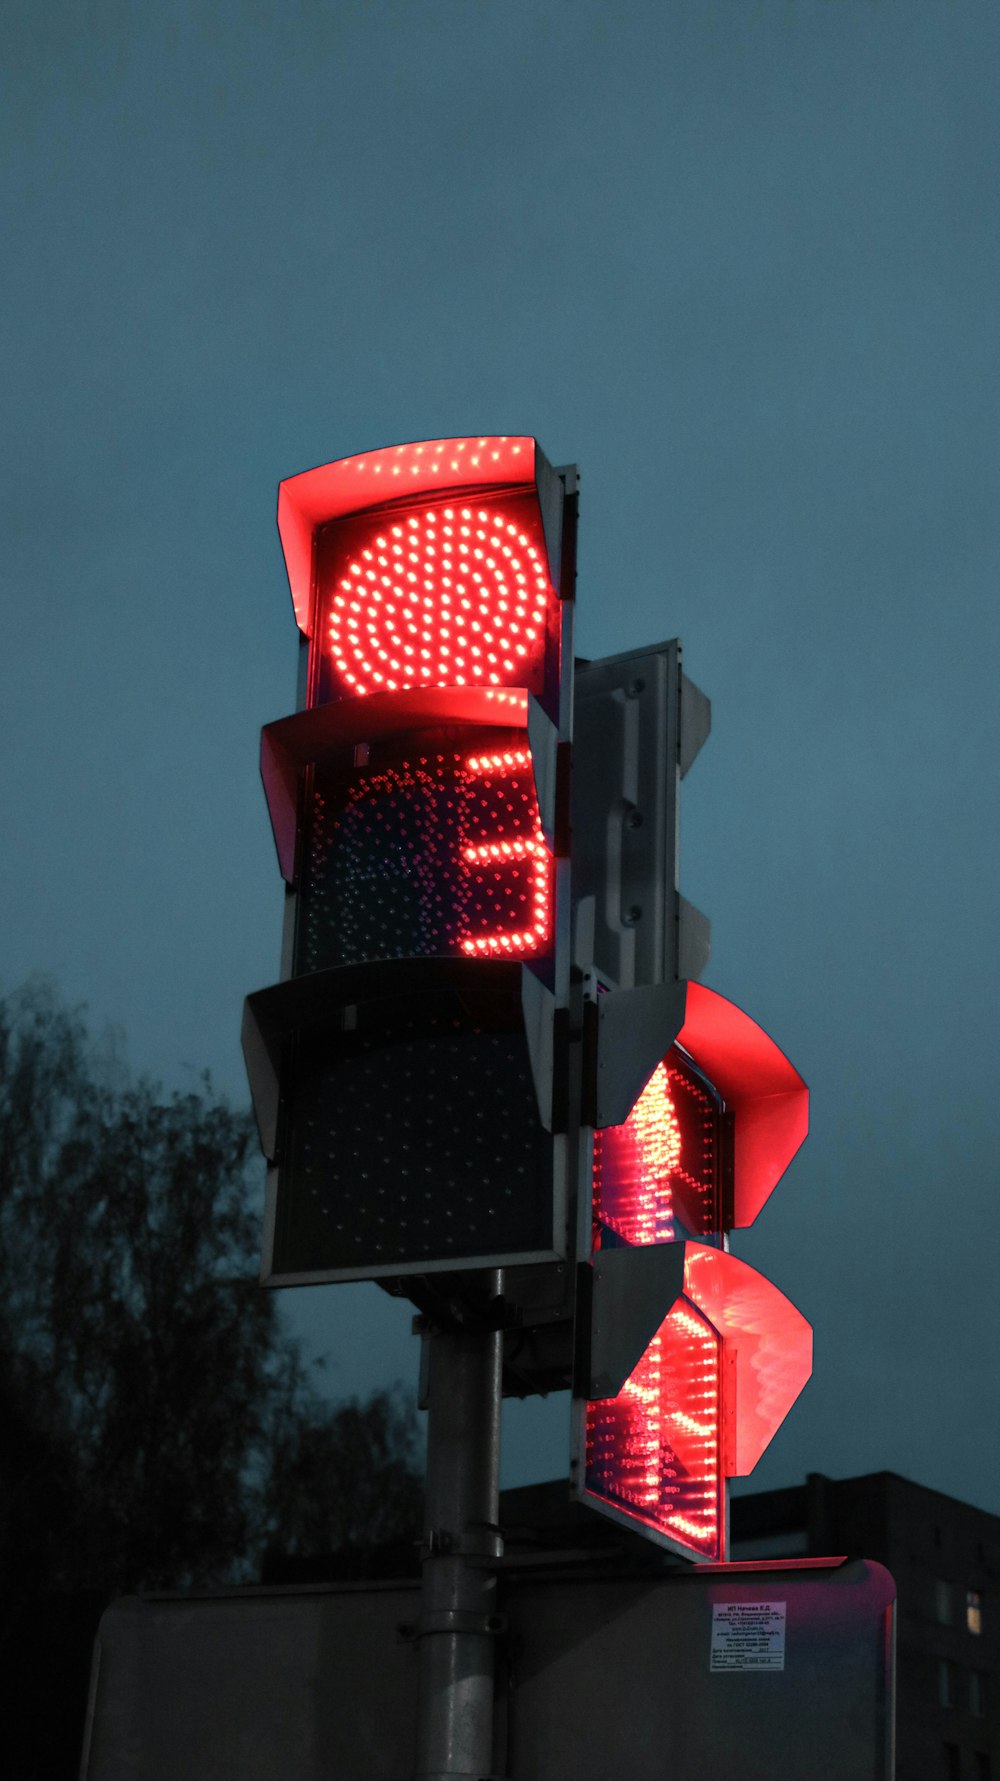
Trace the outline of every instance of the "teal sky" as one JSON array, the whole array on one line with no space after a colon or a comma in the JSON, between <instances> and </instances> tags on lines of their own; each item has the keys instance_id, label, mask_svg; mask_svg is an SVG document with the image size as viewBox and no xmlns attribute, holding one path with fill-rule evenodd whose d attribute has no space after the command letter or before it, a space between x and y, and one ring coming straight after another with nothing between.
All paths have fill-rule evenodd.
<instances>
[{"instance_id":1,"label":"teal sky","mask_svg":"<svg viewBox=\"0 0 1000 1781\"><path fill-rule=\"evenodd\" d=\"M205 1068L242 1100L241 998L277 976L282 895L256 765L259 726L293 708L296 637L273 517L279 478L383 442L477 432L534 432L553 462L579 461L582 477L578 646L591 656L680 635L688 672L714 700L714 734L685 785L683 888L713 921L712 983L769 1029L812 1085L811 1140L739 1252L774 1279L816 1324L816 1377L754 1481L890 1468L1000 1512L997 944L998 375L1000 11L986 0L427 0L164 5L8 1L2 90L3 341L2 536L0 981L11 986L36 967L127 1032L133 1061L178 1084ZM341 1393L416 1374L407 1311L368 1287L298 1294L296 1313ZM506 1472L517 1483L564 1469L565 1401L518 1410L509 1421Z\"/></svg>"}]
</instances>

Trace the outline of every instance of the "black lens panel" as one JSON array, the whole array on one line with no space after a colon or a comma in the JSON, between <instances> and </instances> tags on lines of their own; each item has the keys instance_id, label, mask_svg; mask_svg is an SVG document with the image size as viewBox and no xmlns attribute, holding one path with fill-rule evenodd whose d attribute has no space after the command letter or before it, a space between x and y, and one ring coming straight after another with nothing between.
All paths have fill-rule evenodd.
<instances>
[{"instance_id":1,"label":"black lens panel","mask_svg":"<svg viewBox=\"0 0 1000 1781\"><path fill-rule=\"evenodd\" d=\"M527 1048L516 1003L490 996L491 1008L469 1009L450 996L419 1003L409 998L359 1011L357 1029L295 1048L285 1080L289 1085L283 1118L282 1193L273 1261L274 1272L357 1270L385 1275L397 1267L453 1267L478 1257L548 1251L552 1244L552 1140L540 1125Z\"/></svg>"}]
</instances>

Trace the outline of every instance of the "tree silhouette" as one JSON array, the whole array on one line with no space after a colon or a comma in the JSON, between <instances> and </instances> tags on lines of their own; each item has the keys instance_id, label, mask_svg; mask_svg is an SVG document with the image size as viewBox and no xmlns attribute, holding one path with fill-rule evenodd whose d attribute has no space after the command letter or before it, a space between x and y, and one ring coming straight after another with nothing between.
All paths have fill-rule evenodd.
<instances>
[{"instance_id":1,"label":"tree silhouette","mask_svg":"<svg viewBox=\"0 0 1000 1781\"><path fill-rule=\"evenodd\" d=\"M8 1437L0 1470L0 1559L7 1582L0 1639L10 1640L27 1594L96 1588L107 1596L138 1588L239 1581L256 1575L264 1548L296 1553L415 1537L420 1522L414 1414L390 1394L334 1407L315 1394L297 1348L281 1327L276 1298L256 1284L260 1212L258 1187L249 1174L256 1152L248 1116L217 1097L206 1079L197 1092L166 1095L148 1080L133 1081L114 1045L95 1046L79 1013L67 1010L46 983L35 981L0 1002L0 1404Z\"/></svg>"},{"instance_id":2,"label":"tree silhouette","mask_svg":"<svg viewBox=\"0 0 1000 1781\"><path fill-rule=\"evenodd\" d=\"M327 1574L358 1576L371 1574L374 1563L397 1574L416 1569L417 1538L421 1522L422 1494L416 1426L412 1408L392 1392L378 1392L363 1403L353 1399L332 1409L292 1388L285 1413L276 1418L267 1487L267 1515L270 1538L265 1571L274 1580L305 1574L302 1562L337 1555Z\"/></svg>"}]
</instances>

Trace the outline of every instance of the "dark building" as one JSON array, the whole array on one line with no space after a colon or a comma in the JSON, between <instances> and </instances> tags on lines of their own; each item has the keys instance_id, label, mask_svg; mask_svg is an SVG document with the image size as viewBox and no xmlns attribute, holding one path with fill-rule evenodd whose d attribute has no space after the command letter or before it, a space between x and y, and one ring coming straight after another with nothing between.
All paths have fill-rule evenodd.
<instances>
[{"instance_id":1,"label":"dark building","mask_svg":"<svg viewBox=\"0 0 1000 1781\"><path fill-rule=\"evenodd\" d=\"M736 1497L731 1505L731 1558L842 1555L876 1560L888 1568L897 1583L897 1781L1000 1781L1000 1518L888 1472L841 1480L811 1473L803 1486Z\"/></svg>"}]
</instances>

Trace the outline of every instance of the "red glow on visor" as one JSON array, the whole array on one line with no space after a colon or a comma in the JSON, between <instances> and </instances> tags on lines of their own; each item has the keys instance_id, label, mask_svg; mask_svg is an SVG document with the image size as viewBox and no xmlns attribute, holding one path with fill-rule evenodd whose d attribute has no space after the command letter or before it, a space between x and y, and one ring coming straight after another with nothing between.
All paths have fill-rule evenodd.
<instances>
[{"instance_id":1,"label":"red glow on visor","mask_svg":"<svg viewBox=\"0 0 1000 1781\"><path fill-rule=\"evenodd\" d=\"M312 591L315 538L329 523L408 496L411 492L456 498L468 505L488 491L531 487L536 477L536 442L527 436L481 436L432 441L423 441L382 448L319 466L282 481L279 487L278 522L297 622L305 635L312 635Z\"/></svg>"},{"instance_id":2,"label":"red glow on visor","mask_svg":"<svg viewBox=\"0 0 1000 1781\"><path fill-rule=\"evenodd\" d=\"M383 514L352 524L334 570L331 563L323 619L324 639L341 697L424 687L470 687L537 686L544 661L547 606L554 596L549 582L543 538L522 504L503 506L467 503L423 508L409 514Z\"/></svg>"},{"instance_id":3,"label":"red glow on visor","mask_svg":"<svg viewBox=\"0 0 1000 1781\"><path fill-rule=\"evenodd\" d=\"M710 1323L690 1305L682 1301L673 1308L616 1398L587 1403L586 1488L615 1507L636 1517L704 1557L715 1558L721 1554L723 1478L720 1450L722 1371L722 1342Z\"/></svg>"}]
</instances>

